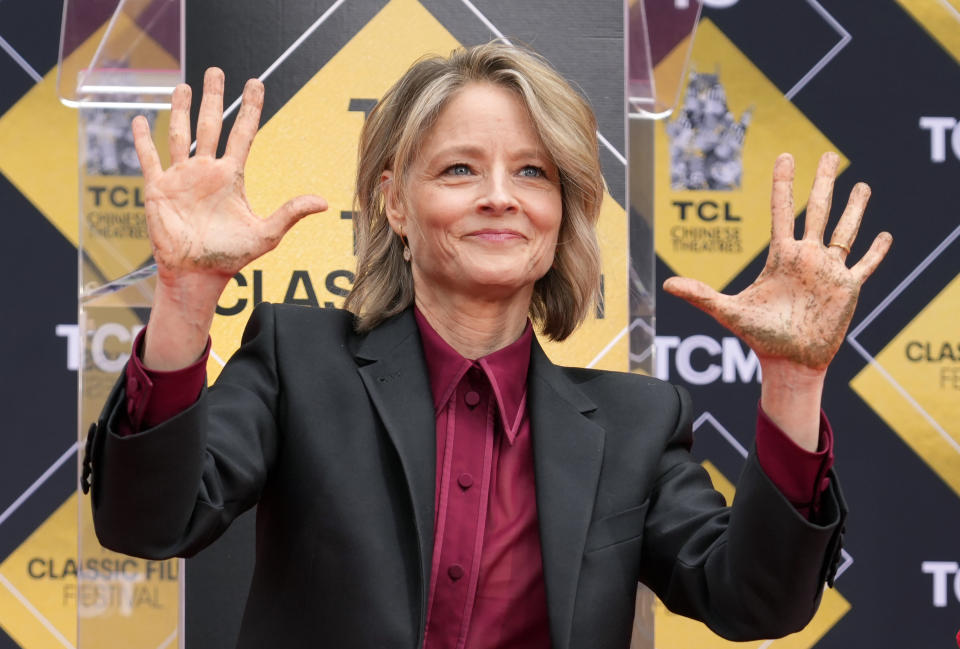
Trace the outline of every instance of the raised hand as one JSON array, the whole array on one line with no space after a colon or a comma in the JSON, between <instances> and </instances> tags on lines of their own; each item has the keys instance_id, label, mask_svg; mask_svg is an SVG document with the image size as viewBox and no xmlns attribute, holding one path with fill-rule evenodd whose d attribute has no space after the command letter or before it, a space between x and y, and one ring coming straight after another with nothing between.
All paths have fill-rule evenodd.
<instances>
[{"instance_id":1,"label":"raised hand","mask_svg":"<svg viewBox=\"0 0 960 649\"><path fill-rule=\"evenodd\" d=\"M759 358L763 375L761 402L763 410L798 446L813 452L820 445L820 407L826 369L841 344L852 317L861 286L880 263L893 241L886 231L878 235L863 258L848 269L845 263L858 231L870 193L868 185L859 182L852 191L844 211L826 246L823 239L840 158L829 152L821 157L807 207L804 236L799 240L794 238L794 211L792 197L794 162L789 154L780 155L775 163L771 203L772 215L772 236L765 268L751 285L735 296L721 294L695 279L673 277L664 282L664 289L707 312L752 348Z\"/></svg>"},{"instance_id":2,"label":"raised hand","mask_svg":"<svg viewBox=\"0 0 960 649\"><path fill-rule=\"evenodd\" d=\"M694 279L674 277L663 283L667 292L683 298L712 316L752 348L762 362L776 359L792 362L814 370L825 370L841 344L851 319L861 286L884 257L892 242L892 236L885 232L878 235L863 258L849 269L845 263L858 231L871 189L862 182L854 186L845 209L827 245L823 239L839 162L837 154L827 153L821 157L807 207L804 236L795 240L792 192L794 161L788 153L780 155L775 164L771 203L772 233L769 252L764 269L753 283L737 295L723 295Z\"/></svg>"},{"instance_id":3,"label":"raised hand","mask_svg":"<svg viewBox=\"0 0 960 649\"><path fill-rule=\"evenodd\" d=\"M318 196L301 196L288 201L266 220L253 213L245 195L244 166L259 124L264 94L263 84L258 80L250 79L244 88L242 104L228 140L224 156L218 159L216 153L222 125L224 76L220 69L211 68L206 71L197 127L196 155L189 156L191 90L187 84L178 85L173 94L169 131L170 167L163 171L145 119L137 116L132 125L136 149L145 179L145 207L148 229L161 282L171 285L190 274L209 275L224 283L245 265L275 247L290 227L307 214L326 210L326 201Z\"/></svg>"},{"instance_id":4,"label":"raised hand","mask_svg":"<svg viewBox=\"0 0 960 649\"><path fill-rule=\"evenodd\" d=\"M252 79L245 85L242 103L222 157L215 158L222 125L224 76L220 69L207 69L197 128L196 152L189 156L191 87L181 83L173 93L169 133L171 165L163 170L144 117L135 118L132 125L135 144L145 180L145 213L159 279L154 297L142 358L148 369L177 370L199 359L206 345L218 298L231 277L248 263L274 248L285 234L301 217L327 209L327 202L319 196L300 196L287 202L267 219L254 215L245 196L244 165L258 128L264 93L263 83Z\"/></svg>"}]
</instances>

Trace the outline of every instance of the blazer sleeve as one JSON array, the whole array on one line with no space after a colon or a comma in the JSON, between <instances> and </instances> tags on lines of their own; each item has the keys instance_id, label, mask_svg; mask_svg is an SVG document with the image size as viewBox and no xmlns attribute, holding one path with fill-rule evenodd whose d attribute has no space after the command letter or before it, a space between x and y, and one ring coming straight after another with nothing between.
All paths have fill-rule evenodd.
<instances>
[{"instance_id":1,"label":"blazer sleeve","mask_svg":"<svg viewBox=\"0 0 960 649\"><path fill-rule=\"evenodd\" d=\"M815 522L806 519L783 495L762 469L754 451L750 452L738 482L733 507L725 508L722 496L713 489L707 472L690 455L692 436L690 397L684 389L676 388L680 405L676 426L661 458L644 529L642 580L651 587L671 611L704 621L717 634L733 640L780 637L803 628L817 611L825 580L831 583L840 557L841 539L847 509L835 474L830 473L830 487L822 496L821 510Z\"/></svg>"},{"instance_id":2,"label":"blazer sleeve","mask_svg":"<svg viewBox=\"0 0 960 649\"><path fill-rule=\"evenodd\" d=\"M125 377L122 373L88 438L84 462L85 482L91 487L94 527L102 546L131 555L154 559L193 555L214 541L237 516L257 503L277 451L277 406L280 387L276 365L276 324L273 306L265 303L255 309L244 332L241 347L227 363L214 387L202 391L198 400L186 410L155 427L125 437L117 434L117 417L126 404Z\"/></svg>"}]
</instances>

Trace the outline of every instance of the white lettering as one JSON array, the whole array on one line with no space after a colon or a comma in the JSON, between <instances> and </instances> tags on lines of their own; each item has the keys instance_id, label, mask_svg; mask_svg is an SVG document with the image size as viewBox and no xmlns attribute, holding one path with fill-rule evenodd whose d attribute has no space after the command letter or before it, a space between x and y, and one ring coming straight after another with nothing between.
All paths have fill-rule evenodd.
<instances>
[{"instance_id":1,"label":"white lettering","mask_svg":"<svg viewBox=\"0 0 960 649\"><path fill-rule=\"evenodd\" d=\"M758 357L750 348L744 356L744 348L736 337L723 337L722 342L722 364L723 370L722 377L723 383L735 383L735 375L743 383L749 383L754 380L759 382L761 378L761 371Z\"/></svg>"},{"instance_id":2,"label":"white lettering","mask_svg":"<svg viewBox=\"0 0 960 649\"><path fill-rule=\"evenodd\" d=\"M933 575L933 605L936 607L945 607L947 604L947 576L950 574L959 574L960 565L954 561L923 561L921 567L923 573ZM954 591L959 601L960 599L960 586L956 577L954 578Z\"/></svg>"},{"instance_id":3,"label":"white lettering","mask_svg":"<svg viewBox=\"0 0 960 649\"><path fill-rule=\"evenodd\" d=\"M67 369L71 371L78 371L80 362L80 350L78 328L77 324L57 324L55 330L56 337L67 338L66 363Z\"/></svg>"},{"instance_id":4,"label":"white lettering","mask_svg":"<svg viewBox=\"0 0 960 649\"><path fill-rule=\"evenodd\" d=\"M676 348L680 342L680 338L675 336L655 336L654 344L655 376L660 379L666 381L670 379L669 364L670 350Z\"/></svg>"},{"instance_id":5,"label":"white lettering","mask_svg":"<svg viewBox=\"0 0 960 649\"><path fill-rule=\"evenodd\" d=\"M125 327L117 323L107 323L97 328L92 338L90 351L92 359L97 367L107 372L119 372L129 358L129 354L119 354L114 358L107 357L105 350L105 342L108 337L117 338L120 342L125 343L131 340L130 331Z\"/></svg>"},{"instance_id":6,"label":"white lettering","mask_svg":"<svg viewBox=\"0 0 960 649\"><path fill-rule=\"evenodd\" d=\"M708 364L704 370L696 370L691 363L691 357L694 350L703 349L711 356L718 356L722 350L722 346L714 339L704 335L695 335L687 338L680 343L675 358L675 363L678 373L684 381L696 385L705 385L716 381L721 375L721 366L714 363Z\"/></svg>"},{"instance_id":7,"label":"white lettering","mask_svg":"<svg viewBox=\"0 0 960 649\"><path fill-rule=\"evenodd\" d=\"M957 120L951 117L922 116L918 122L921 129L930 131L930 156L931 162L943 163L946 159L946 132L952 129L951 146L956 157L960 159L960 136L956 128Z\"/></svg>"},{"instance_id":8,"label":"white lettering","mask_svg":"<svg viewBox=\"0 0 960 649\"><path fill-rule=\"evenodd\" d=\"M682 339L676 336L655 336L655 352L654 375L661 380L671 380L671 367L675 367L680 379L694 385L704 385L721 380L725 383L744 383L759 382L761 378L761 370L759 360L753 351L743 345L736 337L730 336L717 339L701 334ZM701 360L696 364L692 357L697 350L702 350L709 357L715 358L719 356L719 362L708 362L705 366ZM671 363L671 352L674 348L676 352Z\"/></svg>"},{"instance_id":9,"label":"white lettering","mask_svg":"<svg viewBox=\"0 0 960 649\"><path fill-rule=\"evenodd\" d=\"M139 324L128 328L118 323L104 323L93 332L90 344L90 355L96 367L105 372L118 372L123 368L129 357L129 353L125 352L112 357L108 356L106 350L106 339L115 338L122 343L127 343L133 340L144 326Z\"/></svg>"},{"instance_id":10,"label":"white lettering","mask_svg":"<svg viewBox=\"0 0 960 649\"><path fill-rule=\"evenodd\" d=\"M954 127L951 137L951 147L955 157L960 161L960 128Z\"/></svg>"}]
</instances>

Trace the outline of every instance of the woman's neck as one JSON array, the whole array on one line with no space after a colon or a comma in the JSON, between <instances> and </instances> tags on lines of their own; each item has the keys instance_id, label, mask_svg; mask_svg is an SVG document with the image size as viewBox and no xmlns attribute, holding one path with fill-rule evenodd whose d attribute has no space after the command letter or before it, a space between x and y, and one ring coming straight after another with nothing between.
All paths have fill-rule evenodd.
<instances>
[{"instance_id":1,"label":"woman's neck","mask_svg":"<svg viewBox=\"0 0 960 649\"><path fill-rule=\"evenodd\" d=\"M459 295L453 295L432 291L416 290L415 295L416 306L441 338L465 358L473 360L485 356L509 345L518 339L524 331L529 310L530 296L517 296L513 299L488 301Z\"/></svg>"}]
</instances>

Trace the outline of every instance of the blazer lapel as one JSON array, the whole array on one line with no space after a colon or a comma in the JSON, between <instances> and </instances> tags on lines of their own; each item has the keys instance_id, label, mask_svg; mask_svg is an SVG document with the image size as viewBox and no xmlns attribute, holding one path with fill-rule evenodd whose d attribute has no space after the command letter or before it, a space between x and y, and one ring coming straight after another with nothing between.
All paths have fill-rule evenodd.
<instances>
[{"instance_id":1,"label":"blazer lapel","mask_svg":"<svg viewBox=\"0 0 960 649\"><path fill-rule=\"evenodd\" d=\"M362 365L358 369L370 397L400 458L414 512L420 551L421 597L421 637L424 629L433 546L436 446L435 419L428 376L418 331L412 310L408 310L370 331L355 354Z\"/></svg>"},{"instance_id":2,"label":"blazer lapel","mask_svg":"<svg viewBox=\"0 0 960 649\"><path fill-rule=\"evenodd\" d=\"M566 649L569 645L578 582L588 528L590 524L603 454L604 430L583 415L597 408L559 368L551 363L538 344L534 341L528 385L538 512L546 590L552 640L555 649Z\"/></svg>"}]
</instances>

